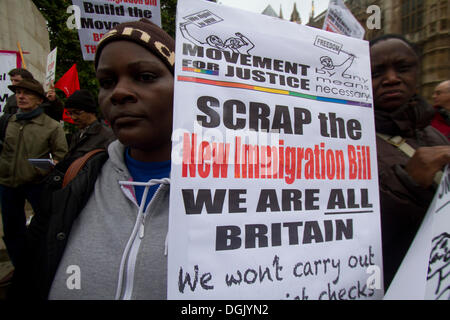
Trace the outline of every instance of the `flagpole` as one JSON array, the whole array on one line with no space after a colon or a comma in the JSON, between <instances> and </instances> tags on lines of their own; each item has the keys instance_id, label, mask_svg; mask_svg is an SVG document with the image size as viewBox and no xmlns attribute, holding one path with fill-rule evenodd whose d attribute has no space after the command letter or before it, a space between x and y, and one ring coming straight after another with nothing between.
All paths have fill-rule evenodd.
<instances>
[{"instance_id":1,"label":"flagpole","mask_svg":"<svg viewBox=\"0 0 450 320\"><path fill-rule=\"evenodd\" d=\"M26 64L24 59L23 54L19 41L17 41L17 46L19 50L20 55L24 70L25 68L26 70Z\"/></svg>"}]
</instances>

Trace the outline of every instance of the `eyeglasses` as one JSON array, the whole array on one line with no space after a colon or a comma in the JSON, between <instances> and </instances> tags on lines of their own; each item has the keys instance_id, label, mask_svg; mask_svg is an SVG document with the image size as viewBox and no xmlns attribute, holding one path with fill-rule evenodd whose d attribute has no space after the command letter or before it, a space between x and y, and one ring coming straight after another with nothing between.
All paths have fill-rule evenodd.
<instances>
[{"instance_id":1,"label":"eyeglasses","mask_svg":"<svg viewBox=\"0 0 450 320\"><path fill-rule=\"evenodd\" d=\"M69 116L80 116L85 112L82 110L76 110L74 111L66 111L66 114Z\"/></svg>"}]
</instances>

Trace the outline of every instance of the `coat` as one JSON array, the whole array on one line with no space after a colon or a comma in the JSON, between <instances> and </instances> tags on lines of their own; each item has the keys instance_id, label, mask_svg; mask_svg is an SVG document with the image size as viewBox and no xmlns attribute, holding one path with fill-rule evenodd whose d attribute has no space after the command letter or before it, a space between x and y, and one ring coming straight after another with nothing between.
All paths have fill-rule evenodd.
<instances>
[{"instance_id":1,"label":"coat","mask_svg":"<svg viewBox=\"0 0 450 320\"><path fill-rule=\"evenodd\" d=\"M90 151L97 149L107 149L109 144L115 139L114 133L110 128L103 125L98 121L96 121L87 128L86 129L80 138L80 132L76 132L72 137L69 147L69 150L64 159L61 163L56 166L57 169L63 172L65 172L70 164L75 160L81 157Z\"/></svg>"},{"instance_id":2,"label":"coat","mask_svg":"<svg viewBox=\"0 0 450 320\"><path fill-rule=\"evenodd\" d=\"M434 117L432 121L431 125L438 130L445 136L450 140L450 111L448 111L442 108L438 108Z\"/></svg>"},{"instance_id":3,"label":"coat","mask_svg":"<svg viewBox=\"0 0 450 320\"><path fill-rule=\"evenodd\" d=\"M33 183L37 183L49 172L31 165L28 158L39 158L44 159L49 157L51 152L53 159L59 161L63 159L68 149L67 143L63 129L59 123L43 113L41 114L29 120L17 120L17 115L14 115L9 119L4 141L3 148L0 154L0 184L10 187L17 187L24 184Z\"/></svg>"},{"instance_id":4,"label":"coat","mask_svg":"<svg viewBox=\"0 0 450 320\"><path fill-rule=\"evenodd\" d=\"M12 114L18 113L16 112L18 111L17 100L15 94L13 94L8 97L5 105L2 111L5 113Z\"/></svg>"}]
</instances>

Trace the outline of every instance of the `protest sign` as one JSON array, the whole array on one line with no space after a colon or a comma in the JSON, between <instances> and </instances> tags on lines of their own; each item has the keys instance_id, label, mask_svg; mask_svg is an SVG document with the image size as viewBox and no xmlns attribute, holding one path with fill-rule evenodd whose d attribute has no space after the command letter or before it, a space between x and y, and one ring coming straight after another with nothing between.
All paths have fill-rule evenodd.
<instances>
[{"instance_id":1,"label":"protest sign","mask_svg":"<svg viewBox=\"0 0 450 320\"><path fill-rule=\"evenodd\" d=\"M2 114L4 110L3 110L6 104L8 97L14 93L7 87L11 84L8 73L10 70L16 68L20 66L20 57L18 58L17 52L11 51L4 51L0 50L0 114Z\"/></svg>"},{"instance_id":2,"label":"protest sign","mask_svg":"<svg viewBox=\"0 0 450 320\"><path fill-rule=\"evenodd\" d=\"M379 299L383 296L381 242L377 171L369 50L367 42L303 26L266 16L198 0L179 0L177 11L174 114L168 249L168 298L173 299Z\"/></svg>"},{"instance_id":3,"label":"protest sign","mask_svg":"<svg viewBox=\"0 0 450 320\"><path fill-rule=\"evenodd\" d=\"M330 0L329 5L326 16L324 20L323 30L329 31L360 39L364 39L365 30L347 7L343 1L344 0Z\"/></svg>"},{"instance_id":4,"label":"protest sign","mask_svg":"<svg viewBox=\"0 0 450 320\"><path fill-rule=\"evenodd\" d=\"M116 0L112 1L106 0L91 0L87 1L81 0L72 0L72 3L80 8L80 17L78 33L84 60L94 60L97 44L103 35L116 25L123 22L138 20L142 18L146 18L161 27L160 0Z\"/></svg>"},{"instance_id":5,"label":"protest sign","mask_svg":"<svg viewBox=\"0 0 450 320\"><path fill-rule=\"evenodd\" d=\"M47 59L47 63L45 80L44 85L44 90L47 91L49 90L51 83L55 81L56 65L57 49L56 47L48 54Z\"/></svg>"},{"instance_id":6,"label":"protest sign","mask_svg":"<svg viewBox=\"0 0 450 320\"><path fill-rule=\"evenodd\" d=\"M439 186L420 228L411 246L391 284L383 299L390 300L404 299L411 300L436 300L440 299L445 300L450 300L450 252L449 250L450 242L450 169L448 165L445 170Z\"/></svg>"}]
</instances>

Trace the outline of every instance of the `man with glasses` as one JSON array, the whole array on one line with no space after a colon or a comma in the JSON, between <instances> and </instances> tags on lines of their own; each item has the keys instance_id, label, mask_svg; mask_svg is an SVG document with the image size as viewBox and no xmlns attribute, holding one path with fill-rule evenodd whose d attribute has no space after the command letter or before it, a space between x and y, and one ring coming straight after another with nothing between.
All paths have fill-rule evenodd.
<instances>
[{"instance_id":1,"label":"man with glasses","mask_svg":"<svg viewBox=\"0 0 450 320\"><path fill-rule=\"evenodd\" d=\"M68 114L73 120L79 131L73 135L69 146L69 151L62 164L57 167L64 172L70 164L70 163L92 150L100 148L106 149L110 143L115 139L114 135L111 129L103 125L98 119L96 114L98 109L94 99L88 90L82 89L74 92L67 100L65 106Z\"/></svg>"},{"instance_id":2,"label":"man with glasses","mask_svg":"<svg viewBox=\"0 0 450 320\"><path fill-rule=\"evenodd\" d=\"M434 91L432 96L433 100L433 105L436 111L435 115L431 124L435 128L438 130L450 140L450 80L446 80L437 85Z\"/></svg>"}]
</instances>

